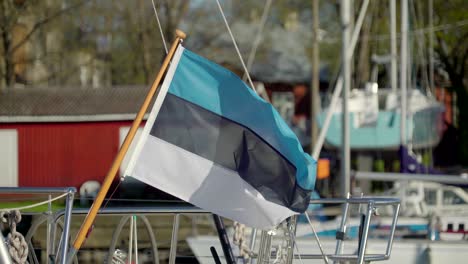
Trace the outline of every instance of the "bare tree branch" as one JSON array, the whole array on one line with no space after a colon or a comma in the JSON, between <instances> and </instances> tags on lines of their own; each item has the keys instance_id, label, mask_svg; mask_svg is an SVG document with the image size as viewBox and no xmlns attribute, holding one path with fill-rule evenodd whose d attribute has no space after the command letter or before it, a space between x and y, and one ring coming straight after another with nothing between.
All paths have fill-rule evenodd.
<instances>
[{"instance_id":1,"label":"bare tree branch","mask_svg":"<svg viewBox=\"0 0 468 264\"><path fill-rule=\"evenodd\" d=\"M54 71L50 73L46 76L36 81L38 84L43 83L45 83L55 78L64 79L64 78L68 78L74 74L83 66L87 66L92 65L93 61L95 58L93 57L80 64L72 66L73 67L67 67L66 69L62 69L57 71Z\"/></svg>"},{"instance_id":2,"label":"bare tree branch","mask_svg":"<svg viewBox=\"0 0 468 264\"><path fill-rule=\"evenodd\" d=\"M452 72L453 71L452 66L453 66L449 59L449 57L448 53L444 47L445 45L445 41L439 36L437 36L437 40L439 44L439 45L436 46L435 50L439 55L439 57L441 61L445 67L448 72Z\"/></svg>"},{"instance_id":3,"label":"bare tree branch","mask_svg":"<svg viewBox=\"0 0 468 264\"><path fill-rule=\"evenodd\" d=\"M13 47L12 47L10 51L6 51L12 54L29 40L34 33L44 25L66 13L92 0L83 0L74 5L72 5L55 13L36 23L28 34L20 41Z\"/></svg>"}]
</instances>

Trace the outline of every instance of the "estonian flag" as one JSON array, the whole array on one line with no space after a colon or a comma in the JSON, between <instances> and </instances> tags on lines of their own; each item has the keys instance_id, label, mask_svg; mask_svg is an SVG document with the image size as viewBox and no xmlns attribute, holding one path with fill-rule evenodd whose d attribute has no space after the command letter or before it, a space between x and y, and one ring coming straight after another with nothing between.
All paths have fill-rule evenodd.
<instances>
[{"instance_id":1,"label":"estonian flag","mask_svg":"<svg viewBox=\"0 0 468 264\"><path fill-rule=\"evenodd\" d=\"M234 74L226 69L185 49L179 45L160 90L152 110L125 174L135 178L206 210L256 228L268 228L276 225L288 217L305 211L308 206L311 192L315 183L316 161L303 151L297 138L273 107L262 99Z\"/></svg>"}]
</instances>

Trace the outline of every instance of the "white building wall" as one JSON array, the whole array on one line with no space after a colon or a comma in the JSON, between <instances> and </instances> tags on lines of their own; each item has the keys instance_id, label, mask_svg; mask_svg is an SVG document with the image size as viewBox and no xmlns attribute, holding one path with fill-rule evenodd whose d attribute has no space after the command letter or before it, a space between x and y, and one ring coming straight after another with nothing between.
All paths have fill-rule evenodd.
<instances>
[{"instance_id":1,"label":"white building wall","mask_svg":"<svg viewBox=\"0 0 468 264\"><path fill-rule=\"evenodd\" d=\"M0 130L0 186L5 187L18 187L18 138L17 131L13 129L8 129L6 130Z\"/></svg>"}]
</instances>

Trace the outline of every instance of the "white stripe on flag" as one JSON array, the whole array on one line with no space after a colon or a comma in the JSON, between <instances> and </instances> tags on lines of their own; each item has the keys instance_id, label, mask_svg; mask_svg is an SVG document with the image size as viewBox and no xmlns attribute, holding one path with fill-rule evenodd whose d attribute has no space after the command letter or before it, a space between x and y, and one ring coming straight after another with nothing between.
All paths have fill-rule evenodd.
<instances>
[{"instance_id":1,"label":"white stripe on flag","mask_svg":"<svg viewBox=\"0 0 468 264\"><path fill-rule=\"evenodd\" d=\"M217 165L211 161L150 135L142 149L138 160L131 175L137 179L209 211L256 228L267 228L275 226L288 217L297 214L288 208L268 201L255 189L241 178L236 172Z\"/></svg>"},{"instance_id":2,"label":"white stripe on flag","mask_svg":"<svg viewBox=\"0 0 468 264\"><path fill-rule=\"evenodd\" d=\"M171 83L178 64L185 48L180 44L177 49L172 58L171 63L164 80L157 95L156 99L150 114L147 120L144 128L140 138L137 144L133 153L127 153L132 155L128 165L123 176L131 176L136 162L141 152L142 147L147 139L159 112L168 90Z\"/></svg>"}]
</instances>

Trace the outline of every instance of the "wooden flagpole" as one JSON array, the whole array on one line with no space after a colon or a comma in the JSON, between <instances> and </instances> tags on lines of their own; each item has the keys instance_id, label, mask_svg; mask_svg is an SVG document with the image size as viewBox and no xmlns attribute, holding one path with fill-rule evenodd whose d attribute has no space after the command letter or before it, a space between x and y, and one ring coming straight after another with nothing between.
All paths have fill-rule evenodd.
<instances>
[{"instance_id":1,"label":"wooden flagpole","mask_svg":"<svg viewBox=\"0 0 468 264\"><path fill-rule=\"evenodd\" d=\"M119 168L120 167L124 157L128 150L130 145L134 138L137 131L153 97L157 90L160 82L174 54L177 47L186 36L184 32L180 30L176 30L176 37L153 83L127 135L117 155L108 173L105 178L101 188L84 221L78 233L73 245L67 258L69 261L80 248L83 243L101 205Z\"/></svg>"}]
</instances>

